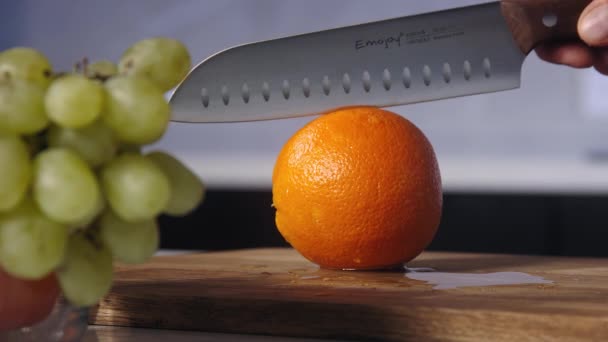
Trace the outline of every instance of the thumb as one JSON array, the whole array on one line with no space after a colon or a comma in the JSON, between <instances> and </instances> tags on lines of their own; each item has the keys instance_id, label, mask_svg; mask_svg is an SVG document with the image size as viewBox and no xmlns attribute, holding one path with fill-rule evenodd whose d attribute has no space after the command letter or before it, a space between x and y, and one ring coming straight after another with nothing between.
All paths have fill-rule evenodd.
<instances>
[{"instance_id":1,"label":"thumb","mask_svg":"<svg viewBox=\"0 0 608 342\"><path fill-rule=\"evenodd\" d=\"M578 29L581 39L591 46L608 46L608 0L594 0L584 11L579 19L578 25Z\"/></svg>"}]
</instances>

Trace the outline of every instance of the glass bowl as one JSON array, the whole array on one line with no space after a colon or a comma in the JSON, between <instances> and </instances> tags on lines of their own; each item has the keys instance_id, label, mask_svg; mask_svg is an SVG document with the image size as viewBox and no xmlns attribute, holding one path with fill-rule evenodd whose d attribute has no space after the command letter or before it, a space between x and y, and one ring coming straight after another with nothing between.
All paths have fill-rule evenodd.
<instances>
[{"instance_id":1,"label":"glass bowl","mask_svg":"<svg viewBox=\"0 0 608 342\"><path fill-rule=\"evenodd\" d=\"M88 322L89 308L83 308L75 307L71 305L61 297L59 297L50 315L42 321L34 325L6 332L0 332L0 341L5 342L39 342L43 341L54 342L77 342L82 340L88 326Z\"/></svg>"}]
</instances>

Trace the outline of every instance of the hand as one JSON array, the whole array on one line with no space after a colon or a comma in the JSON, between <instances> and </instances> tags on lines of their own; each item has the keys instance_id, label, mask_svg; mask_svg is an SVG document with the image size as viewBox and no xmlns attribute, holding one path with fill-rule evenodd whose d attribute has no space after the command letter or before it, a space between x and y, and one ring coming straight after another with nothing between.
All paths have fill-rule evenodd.
<instances>
[{"instance_id":1,"label":"hand","mask_svg":"<svg viewBox=\"0 0 608 342\"><path fill-rule=\"evenodd\" d=\"M537 55L542 59L552 63L561 64L577 68L588 68L593 66L598 71L603 74L608 75L608 0L593 0L587 7L580 16L578 23L578 31L581 41L558 44L545 44L536 48Z\"/></svg>"}]
</instances>

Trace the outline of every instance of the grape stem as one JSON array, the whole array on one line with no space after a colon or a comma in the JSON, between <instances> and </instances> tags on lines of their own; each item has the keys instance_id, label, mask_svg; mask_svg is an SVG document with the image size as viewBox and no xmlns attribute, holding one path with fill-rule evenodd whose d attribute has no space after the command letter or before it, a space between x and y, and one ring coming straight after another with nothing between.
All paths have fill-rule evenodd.
<instances>
[{"instance_id":1,"label":"grape stem","mask_svg":"<svg viewBox=\"0 0 608 342\"><path fill-rule=\"evenodd\" d=\"M74 64L73 71L75 73L80 73L84 76L90 79L97 80L101 82L107 81L111 76L106 76L95 74L89 74L88 65L89 67L89 60L87 57L83 57L82 60L78 61ZM65 72L60 72L55 74L55 77L60 77L68 73Z\"/></svg>"},{"instance_id":2,"label":"grape stem","mask_svg":"<svg viewBox=\"0 0 608 342\"><path fill-rule=\"evenodd\" d=\"M74 65L73 69L74 73L81 73L81 70L83 75L87 76L88 59L87 57L83 57L82 60L76 62Z\"/></svg>"},{"instance_id":3,"label":"grape stem","mask_svg":"<svg viewBox=\"0 0 608 342\"><path fill-rule=\"evenodd\" d=\"M104 247L99 239L99 227L100 215L88 228L83 231L84 237L91 242L92 245L98 250L102 249Z\"/></svg>"}]
</instances>

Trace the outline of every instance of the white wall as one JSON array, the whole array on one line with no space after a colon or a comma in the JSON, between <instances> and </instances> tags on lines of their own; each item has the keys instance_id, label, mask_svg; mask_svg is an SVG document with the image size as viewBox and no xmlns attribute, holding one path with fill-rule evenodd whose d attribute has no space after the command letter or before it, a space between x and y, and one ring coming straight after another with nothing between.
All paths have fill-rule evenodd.
<instances>
[{"instance_id":1,"label":"white wall","mask_svg":"<svg viewBox=\"0 0 608 342\"><path fill-rule=\"evenodd\" d=\"M608 79L595 74L542 63L532 54L524 65L521 90L392 108L420 126L430 138L439 156L446 188L486 190L499 189L526 191L540 190L608 192L608 174L601 165L587 162L590 150L608 150L607 132L608 100ZM19 2L2 1L0 12L0 49L16 44L34 46L44 51L58 68L66 69L79 57L116 59L127 46L138 39L156 35L171 36L184 41L190 49L196 62L224 48L243 43L398 16L488 1L462 0L457 1L355 0L192 0L86 1L66 0L44 1L25 0ZM158 145L183 157L203 176L210 186L268 186L275 155L289 136L311 118L251 123L192 125L173 124L166 136Z\"/></svg>"}]
</instances>

